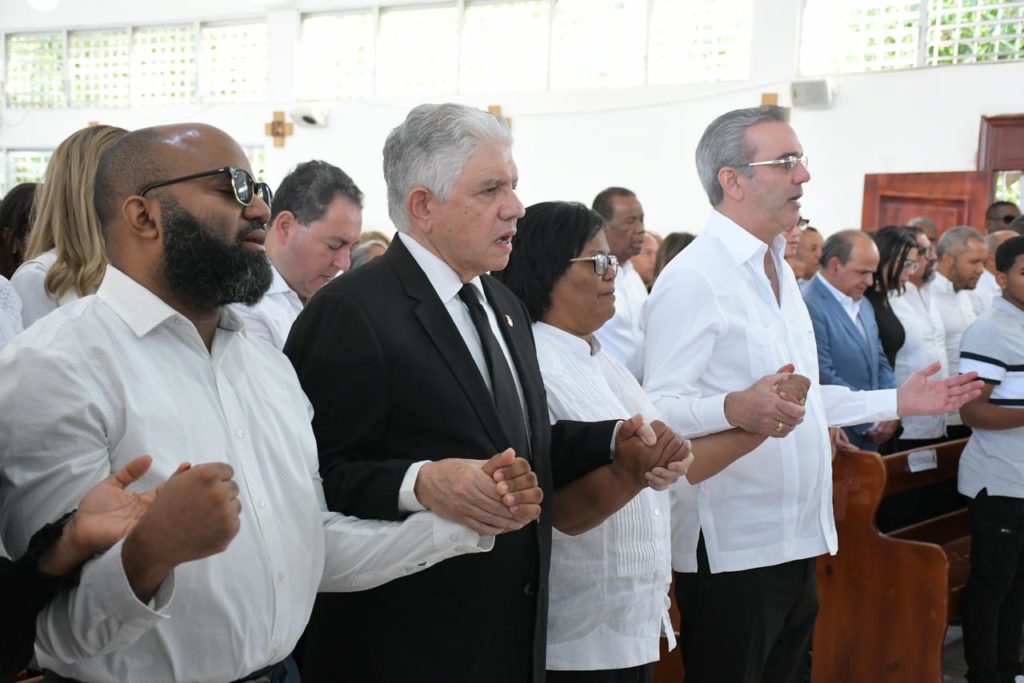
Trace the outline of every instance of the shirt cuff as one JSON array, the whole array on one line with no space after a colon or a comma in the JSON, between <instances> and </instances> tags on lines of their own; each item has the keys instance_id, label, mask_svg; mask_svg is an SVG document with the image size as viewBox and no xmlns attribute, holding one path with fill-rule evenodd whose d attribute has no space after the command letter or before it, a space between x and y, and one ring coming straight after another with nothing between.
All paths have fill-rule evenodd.
<instances>
[{"instance_id":1,"label":"shirt cuff","mask_svg":"<svg viewBox=\"0 0 1024 683\"><path fill-rule=\"evenodd\" d=\"M95 596L102 596L102 608L106 614L95 617L120 625L115 641L124 644L134 642L157 623L169 617L168 611L174 592L174 571L163 581L151 600L147 603L141 602L135 594L125 573L122 561L123 539L83 568L79 591L85 591Z\"/></svg>"},{"instance_id":2,"label":"shirt cuff","mask_svg":"<svg viewBox=\"0 0 1024 683\"><path fill-rule=\"evenodd\" d=\"M453 551L460 554L488 552L494 547L495 536L481 536L471 529L459 523L434 515L433 531L436 548L449 548L449 553Z\"/></svg>"},{"instance_id":3,"label":"shirt cuff","mask_svg":"<svg viewBox=\"0 0 1024 683\"><path fill-rule=\"evenodd\" d=\"M424 460L413 463L408 469L403 479L399 490L398 501L398 508L400 512L407 513L420 512L428 509L418 499L415 494L415 486L420 470L428 461Z\"/></svg>"},{"instance_id":4,"label":"shirt cuff","mask_svg":"<svg viewBox=\"0 0 1024 683\"><path fill-rule=\"evenodd\" d=\"M897 399L897 389L885 389L871 392L876 395L872 397L874 403L877 405L879 412L891 415L879 417L876 419L886 421L900 418L897 411L898 404Z\"/></svg>"},{"instance_id":5,"label":"shirt cuff","mask_svg":"<svg viewBox=\"0 0 1024 683\"><path fill-rule=\"evenodd\" d=\"M707 435L729 430L733 427L726 418L724 405L726 394L722 394L695 400L694 410L702 435ZM687 434L685 438L690 438Z\"/></svg>"}]
</instances>

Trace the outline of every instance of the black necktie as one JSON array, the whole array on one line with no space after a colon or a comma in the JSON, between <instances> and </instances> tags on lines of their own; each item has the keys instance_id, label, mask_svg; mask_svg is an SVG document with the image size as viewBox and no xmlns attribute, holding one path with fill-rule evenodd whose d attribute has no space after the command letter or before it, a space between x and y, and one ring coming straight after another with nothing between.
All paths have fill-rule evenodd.
<instances>
[{"instance_id":1,"label":"black necktie","mask_svg":"<svg viewBox=\"0 0 1024 683\"><path fill-rule=\"evenodd\" d=\"M476 288L471 284L466 283L460 291L458 296L467 306L471 319L481 341L490 376L493 399L502 425L507 436L518 457L529 458L529 448L523 410L509 364L494 334Z\"/></svg>"}]
</instances>

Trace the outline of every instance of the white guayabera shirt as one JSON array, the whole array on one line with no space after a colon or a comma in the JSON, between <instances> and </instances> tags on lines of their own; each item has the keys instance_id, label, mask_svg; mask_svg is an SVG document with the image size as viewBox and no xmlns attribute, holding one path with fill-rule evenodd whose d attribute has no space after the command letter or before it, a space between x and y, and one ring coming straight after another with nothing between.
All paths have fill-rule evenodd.
<instances>
[{"instance_id":1,"label":"white guayabera shirt","mask_svg":"<svg viewBox=\"0 0 1024 683\"><path fill-rule=\"evenodd\" d=\"M23 553L33 532L74 507L90 487L141 454L153 456L152 468L132 489L147 490L169 477L181 462L223 461L232 466L242 508L240 531L223 553L179 566L149 606L137 602L120 565L120 543L85 567L80 587L56 598L39 617L36 650L41 666L82 681L231 681L288 657L308 621L317 591L359 591L423 569L451 556L489 549L494 541L428 512L412 515L402 523L361 520L326 511L308 402L286 357L269 346L243 337L239 318L224 308L209 352L192 323L135 281L111 266L97 294L60 308L22 334L0 354L0 532L14 557Z\"/></svg>"},{"instance_id":2,"label":"white guayabera shirt","mask_svg":"<svg viewBox=\"0 0 1024 683\"><path fill-rule=\"evenodd\" d=\"M711 478L695 486L673 486L673 567L678 571L695 573L698 532L703 531L711 572L735 571L775 565L837 551L837 541L832 506L831 448L827 428L896 419L896 389L854 392L845 387L820 385L815 338L812 324L793 272L783 258L785 239L778 235L769 250L779 276L781 303L777 302L763 268L768 246L725 216L713 210L705 231L663 270L646 305L645 389L669 426L690 438L731 429L723 411L726 393L743 390L790 362L811 382L804 421L785 438L771 438Z\"/></svg>"}]
</instances>

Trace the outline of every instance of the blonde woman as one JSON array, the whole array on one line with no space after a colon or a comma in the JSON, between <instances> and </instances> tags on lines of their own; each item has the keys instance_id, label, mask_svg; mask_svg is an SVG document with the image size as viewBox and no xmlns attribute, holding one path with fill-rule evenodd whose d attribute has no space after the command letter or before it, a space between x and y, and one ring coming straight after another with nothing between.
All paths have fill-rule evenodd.
<instances>
[{"instance_id":1,"label":"blonde woman","mask_svg":"<svg viewBox=\"0 0 1024 683\"><path fill-rule=\"evenodd\" d=\"M93 204L94 175L102 153L128 131L116 127L100 125L82 129L72 134L58 146L48 164L42 185L37 188L26 260L13 275L11 281L22 302L22 321L25 328L58 307L95 292L103 278L107 263L100 226Z\"/></svg>"}]
</instances>

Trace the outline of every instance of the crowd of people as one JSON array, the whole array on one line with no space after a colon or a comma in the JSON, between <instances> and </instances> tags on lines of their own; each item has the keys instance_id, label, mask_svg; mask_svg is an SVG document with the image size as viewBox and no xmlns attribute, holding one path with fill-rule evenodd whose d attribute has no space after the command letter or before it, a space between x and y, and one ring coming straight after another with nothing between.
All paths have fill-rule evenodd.
<instances>
[{"instance_id":1,"label":"crowd of people","mask_svg":"<svg viewBox=\"0 0 1024 683\"><path fill-rule=\"evenodd\" d=\"M971 498L977 536L1007 525L1024 539L1024 469L1012 454L1020 440L1024 328L1024 239L1011 232L957 227L931 236L924 225L821 234L799 217L808 161L783 109L767 106L726 112L706 127L695 162L712 209L702 233L649 233L637 193L612 185L586 204L562 200L522 206L511 134L502 119L462 104L416 106L383 144L383 171L395 237L362 231L363 192L343 170L321 160L301 163L274 190L254 177L242 149L226 132L198 123L135 130L96 125L74 133L56 149L41 185L15 187L0 205L0 533L3 589L18 598L0 633L4 681L30 663L51 681L461 681L649 683L663 637L676 646L668 611L672 575L681 616L679 647L689 682L804 681L817 609L814 557L839 550L832 510L831 463L835 446L893 450L970 434L959 490ZM973 681L1021 664L1008 631L1024 617L1024 581L999 571L1024 559L995 539L976 544L979 560L965 599L964 622ZM1020 214L997 202L989 216L1004 229Z\"/></svg>"}]
</instances>

